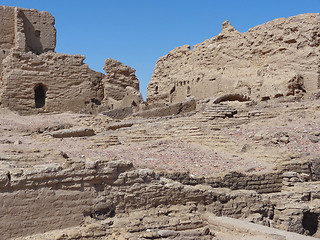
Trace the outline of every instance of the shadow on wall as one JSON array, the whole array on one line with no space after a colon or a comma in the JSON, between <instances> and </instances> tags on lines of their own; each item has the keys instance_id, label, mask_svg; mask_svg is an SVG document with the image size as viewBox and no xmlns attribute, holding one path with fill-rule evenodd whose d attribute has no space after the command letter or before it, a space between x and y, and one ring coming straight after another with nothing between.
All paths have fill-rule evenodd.
<instances>
[{"instance_id":1,"label":"shadow on wall","mask_svg":"<svg viewBox=\"0 0 320 240\"><path fill-rule=\"evenodd\" d=\"M28 50L38 55L42 53L43 51L43 46L41 42L41 32L40 30L36 30L33 25L22 11L19 12L20 16L23 20L25 34L26 40L26 50Z\"/></svg>"}]
</instances>

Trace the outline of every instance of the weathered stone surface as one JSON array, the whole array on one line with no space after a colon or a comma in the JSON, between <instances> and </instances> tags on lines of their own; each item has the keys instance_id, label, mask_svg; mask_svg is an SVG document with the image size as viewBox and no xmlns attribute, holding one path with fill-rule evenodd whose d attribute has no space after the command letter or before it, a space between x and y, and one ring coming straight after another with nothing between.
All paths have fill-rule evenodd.
<instances>
[{"instance_id":1,"label":"weathered stone surface","mask_svg":"<svg viewBox=\"0 0 320 240\"><path fill-rule=\"evenodd\" d=\"M194 96L198 99L227 94L240 94L255 100L266 100L282 96L293 95L299 96L305 92L310 93L319 89L319 46L320 14L304 14L285 19L281 18L252 28L244 33L240 33L227 21L222 24L222 31L219 35L194 46L192 50L190 46L185 45L174 49L165 56L160 58L156 64L152 79L148 87L148 94L147 99L148 103L162 102L166 103L173 102L182 102L187 96Z\"/></svg>"},{"instance_id":2,"label":"weathered stone surface","mask_svg":"<svg viewBox=\"0 0 320 240\"><path fill-rule=\"evenodd\" d=\"M132 107L123 107L125 108L120 107L118 108L112 110L104 111L103 111L100 113L114 119L123 119L132 115L133 113L133 111Z\"/></svg>"},{"instance_id":3,"label":"weathered stone surface","mask_svg":"<svg viewBox=\"0 0 320 240\"><path fill-rule=\"evenodd\" d=\"M286 232L281 230L269 228L269 227L257 225L236 219L225 217L216 217L208 214L207 217L209 222L216 227L221 229L225 228L228 229L233 230L233 234L231 236L235 238L243 239L247 239L276 240L315 240L318 238L314 238L307 236L303 236L299 234ZM245 235L248 234L248 236ZM226 237L226 235L223 236Z\"/></svg>"},{"instance_id":4,"label":"weathered stone surface","mask_svg":"<svg viewBox=\"0 0 320 240\"><path fill-rule=\"evenodd\" d=\"M62 138L77 137L92 136L96 134L92 128L72 128L70 129L65 129L52 132L51 135L55 138Z\"/></svg>"},{"instance_id":5,"label":"weathered stone surface","mask_svg":"<svg viewBox=\"0 0 320 240\"><path fill-rule=\"evenodd\" d=\"M295 193L286 192L264 196L253 191L243 190L234 191L224 188L213 188L204 185L188 186L163 178L159 178L153 171L146 169L133 169L132 163L121 161L88 160L84 163L76 163L70 168L64 168L58 164L44 165L22 170L19 175L11 170L3 173L5 180L0 182L0 193L2 201L1 209L6 219L1 222L0 229L4 230L2 236L6 238L11 237L26 236L31 234L71 227L76 228L64 231L66 240L76 236L96 238L104 236L110 239L117 239L122 236L126 239L134 239L133 237L142 236L147 239L162 237L192 238L203 236L203 239L212 239L211 229L206 227L207 222L215 226L220 223L212 219L212 214L240 218L255 216L256 222L286 230L302 233L309 231L314 234L317 230L313 228L306 215L316 214L319 206L318 198L319 194L319 186L309 183L302 183L295 187ZM239 231L256 234L255 230L250 230L242 224ZM310 192L310 202L304 202L303 196L306 192ZM270 231L260 228L261 233L270 237ZM58 239L57 231L52 234L50 239ZM16 227L21 225L25 228L15 231ZM111 235L116 231L121 229L121 234ZM220 226L226 227L226 223L222 221ZM283 235L281 231L272 230L278 234ZM81 221L87 222L79 228ZM289 233L285 236L299 236ZM239 224L238 220L229 224ZM302 202L297 205L298 199ZM20 222L15 217L19 216Z\"/></svg>"},{"instance_id":6,"label":"weathered stone surface","mask_svg":"<svg viewBox=\"0 0 320 240\"><path fill-rule=\"evenodd\" d=\"M93 71L85 64L83 64L85 57L80 55L70 55L55 53L45 53L38 55L32 53L12 52L3 60L4 69L2 75L2 93L0 97L2 105L23 113L42 111L50 112L55 111L61 112L70 110L79 111L86 108L91 109L94 104L91 99L98 99L102 100L103 92L101 88L101 80L104 74Z\"/></svg>"},{"instance_id":7,"label":"weathered stone surface","mask_svg":"<svg viewBox=\"0 0 320 240\"><path fill-rule=\"evenodd\" d=\"M311 135L308 137L311 142L314 143L318 143L320 140L320 138L317 136Z\"/></svg>"},{"instance_id":8,"label":"weathered stone surface","mask_svg":"<svg viewBox=\"0 0 320 240\"><path fill-rule=\"evenodd\" d=\"M134 116L146 118L159 117L182 114L191 112L195 110L196 108L196 102L194 99L190 99L181 103L169 104L161 107L157 107L150 109L146 109L146 110L135 113Z\"/></svg>"},{"instance_id":9,"label":"weathered stone surface","mask_svg":"<svg viewBox=\"0 0 320 240\"><path fill-rule=\"evenodd\" d=\"M103 81L104 83L104 87L105 97L103 101L105 105L109 106L112 109L120 107L136 107L143 102L142 96L139 91L139 82L135 74L136 70L116 60L109 58L105 60L105 64L104 69L107 74Z\"/></svg>"},{"instance_id":10,"label":"weathered stone surface","mask_svg":"<svg viewBox=\"0 0 320 240\"><path fill-rule=\"evenodd\" d=\"M160 236L165 238L169 237L173 237L178 235L178 232L173 230L162 230L158 231L158 232Z\"/></svg>"},{"instance_id":11,"label":"weathered stone surface","mask_svg":"<svg viewBox=\"0 0 320 240\"><path fill-rule=\"evenodd\" d=\"M115 123L111 124L106 127L106 130L116 130L121 128L125 128L133 126L134 123L132 122L122 122L120 123Z\"/></svg>"},{"instance_id":12,"label":"weathered stone surface","mask_svg":"<svg viewBox=\"0 0 320 240\"><path fill-rule=\"evenodd\" d=\"M300 75L284 89L294 95L291 102L272 98L266 102L259 102L259 97L242 93L226 93L198 101L194 100L170 104L158 102L144 105L130 103L131 96L137 97L137 80L132 69L114 60L107 60L107 76L92 72L83 62L84 56L74 56L54 53L48 46L38 56L32 43L26 50L16 49L9 44L7 48L12 49L1 63L5 64L1 77L1 91L12 88L7 80L18 86L17 76L29 76L31 82L48 71L53 79L65 79L68 84L60 87L71 89L74 93L67 93L58 102L62 109L79 109L94 112L110 110L112 102L123 108L110 111L106 114L91 115L70 113L19 116L6 109L0 109L0 223L1 239L21 237L20 239L131 239L224 239L225 234L234 235L229 239L280 239L301 237L297 235L286 235L269 227L267 234L255 225L235 222L230 219L213 222L206 215L225 216L242 219L263 225L316 237L320 237L318 226L320 211L319 156L319 144L311 142L309 136L319 138L319 100L304 99L298 102L292 101L300 93L294 89L302 86L300 81L308 79L304 74L314 70L312 63L313 56L307 57L302 62ZM215 41L221 41L222 50L228 49L227 39L231 46L237 42L239 36L253 36L251 30L245 34L238 33L226 22L222 34ZM259 28L257 39L253 41L253 56L257 62L272 59L272 51L259 55L259 46L268 47L263 40L261 31L268 28L264 25ZM51 90L58 92L64 90L52 85L51 79L48 84L46 104L39 111L53 111L54 95ZM73 128L54 133L65 137L89 135L96 134L91 137L58 139L50 136L53 131L72 127L82 125L82 129ZM252 59L238 51L247 45L239 45L239 49L230 47L243 59L243 64L252 70ZM16 101L22 104L34 98L29 90L19 89L29 99ZM286 20L281 20L275 29L267 24L271 33L281 26L287 29ZM231 78L239 69L226 69L219 69ZM10 12L20 9L7 8L1 18L10 19ZM268 80L261 86L262 92L269 90L269 75L263 75ZM79 100L79 106L70 104L67 95ZM175 95L176 89L172 89L173 102L183 95ZM274 74L275 82L283 76L281 71ZM228 64L222 55L230 52L220 51L222 64ZM301 48L310 49L301 43L296 51L300 54ZM193 92L191 87L186 89L188 97ZM304 16L297 16L297 27ZM292 68L287 71L287 66L281 65L290 76ZM310 25L311 14L305 21L306 25ZM136 112L139 108L145 110L144 115ZM292 61L288 66L298 64L298 59ZM240 60L230 60L231 63L240 64ZM112 96L108 97L104 92L110 90ZM10 34L5 33L3 38L10 39ZM119 120L130 115L130 120ZM29 111L27 106L18 110ZM80 93L87 97L80 100ZM71 67L74 74L69 77ZM87 78L84 83L81 74ZM24 87L35 89L23 83ZM287 44L295 44L291 39ZM83 90L87 85L91 90ZM125 96L127 90L133 92ZM50 18L48 28L52 27ZM265 41L272 46L272 41ZM263 96L264 101L270 96ZM304 66L309 62L310 68ZM307 36L302 30L302 36ZM204 70L200 67L196 71Z\"/></svg>"},{"instance_id":13,"label":"weathered stone surface","mask_svg":"<svg viewBox=\"0 0 320 240\"><path fill-rule=\"evenodd\" d=\"M12 7L0 7L0 105L25 114L47 112L82 111L92 113L104 108L111 109L122 107L136 107L143 101L139 89L139 81L134 74L135 70L113 59L107 59L105 69L108 74L107 76L99 72L95 72L83 63L85 56L54 53L56 42L56 30L54 26L55 20L53 16L46 12Z\"/></svg>"}]
</instances>

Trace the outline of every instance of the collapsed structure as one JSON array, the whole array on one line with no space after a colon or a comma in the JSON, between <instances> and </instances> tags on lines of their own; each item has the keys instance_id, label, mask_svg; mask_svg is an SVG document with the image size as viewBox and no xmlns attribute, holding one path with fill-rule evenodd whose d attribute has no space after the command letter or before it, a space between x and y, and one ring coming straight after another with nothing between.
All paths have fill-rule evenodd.
<instances>
[{"instance_id":1,"label":"collapsed structure","mask_svg":"<svg viewBox=\"0 0 320 240\"><path fill-rule=\"evenodd\" d=\"M147 103L174 103L184 101L185 97L192 96L201 99L224 94L240 94L255 100L266 100L283 96L310 93L320 88L320 61L319 57L320 45L320 14L304 14L285 19L281 18L252 28L244 33L240 33L227 21L222 24L222 31L219 35L194 46L193 49L187 45L176 48L158 60L151 81L148 86Z\"/></svg>"},{"instance_id":2,"label":"collapsed structure","mask_svg":"<svg viewBox=\"0 0 320 240\"><path fill-rule=\"evenodd\" d=\"M133 98L135 104L139 104L142 100L139 90L139 84L135 76L132 83L130 77L125 83L112 80L113 70L116 72L121 68L129 68L119 62L106 76L99 72L94 71L84 64L85 56L55 53L56 39L56 30L54 26L55 20L53 16L47 12L42 12L14 7L0 6L0 30L1 34L0 39L0 100L1 106L23 113L76 111L85 110L91 111L95 108L101 107L102 102L104 107L108 109L114 106L122 106L122 99L126 96L126 102L131 102L127 99L133 94L137 94ZM110 94L109 88L122 88L122 95L113 100ZM130 74L134 76L135 70L130 67ZM107 65L106 69L111 69ZM124 75L122 79L128 77ZM110 64L107 60L106 64Z\"/></svg>"},{"instance_id":3,"label":"collapsed structure","mask_svg":"<svg viewBox=\"0 0 320 240\"><path fill-rule=\"evenodd\" d=\"M301 234L320 238L320 157L320 126L317 120L320 116L320 94L308 102L273 101L263 102L258 101L290 95L299 96L319 89L319 14L307 14L285 19L279 19L251 29L246 33L238 33L227 21L218 36L195 46L192 51L188 45L178 48L158 60L152 80L148 88L148 104L140 108L142 99L134 69L116 60L106 59L104 69L107 75L91 70L84 62L85 56L55 53L56 35L53 18L49 13L13 7L0 7L0 208L3 213L0 217L1 239L64 239L68 240L81 239L201 239L205 240L222 239L254 239L315 239ZM35 116L20 116L3 107L22 113L113 110L96 115L58 114ZM219 104L227 100L247 101L251 99L258 100L257 104L235 103ZM262 224L276 229L252 227L249 222ZM141 110L133 114L134 107ZM130 115L130 119L120 120Z\"/></svg>"}]
</instances>

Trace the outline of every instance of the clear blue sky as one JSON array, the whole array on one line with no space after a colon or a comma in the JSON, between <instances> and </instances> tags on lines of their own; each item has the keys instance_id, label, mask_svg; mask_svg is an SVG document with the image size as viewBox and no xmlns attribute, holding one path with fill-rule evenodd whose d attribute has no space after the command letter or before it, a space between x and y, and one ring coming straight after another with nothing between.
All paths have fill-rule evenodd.
<instances>
[{"instance_id":1,"label":"clear blue sky","mask_svg":"<svg viewBox=\"0 0 320 240\"><path fill-rule=\"evenodd\" d=\"M187 44L192 46L216 35L221 31L221 23L228 19L239 32L244 32L255 26L280 17L287 17L303 13L314 12L320 12L320 0L197 0L85 0L57 0L53 1L45 0L0 0L0 5L14 6L37 9L50 12L56 18L57 40L56 52L75 54L82 54L87 57L85 61L92 69L103 72L102 68L106 58L114 58L136 69L136 74L140 81L140 89L144 97L146 96L146 89L151 77L157 59L176 47Z\"/></svg>"}]
</instances>

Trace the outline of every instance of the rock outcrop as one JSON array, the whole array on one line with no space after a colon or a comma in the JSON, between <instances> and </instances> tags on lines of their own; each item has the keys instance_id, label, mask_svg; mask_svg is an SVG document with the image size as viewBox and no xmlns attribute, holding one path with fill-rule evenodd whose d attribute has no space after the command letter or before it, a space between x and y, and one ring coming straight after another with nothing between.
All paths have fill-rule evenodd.
<instances>
[{"instance_id":1,"label":"rock outcrop","mask_svg":"<svg viewBox=\"0 0 320 240\"><path fill-rule=\"evenodd\" d=\"M285 19L281 18L250 29L244 33L240 33L227 21L222 24L222 31L219 35L194 46L193 49L187 45L176 48L165 56L160 58L156 64L152 79L148 87L147 103L153 103L182 102L187 96L193 96L199 99L228 94L241 94L254 100L266 100L283 96L310 93L320 88L319 83L320 75L319 70L320 62L319 58L320 42L320 14L304 14Z\"/></svg>"}]
</instances>

